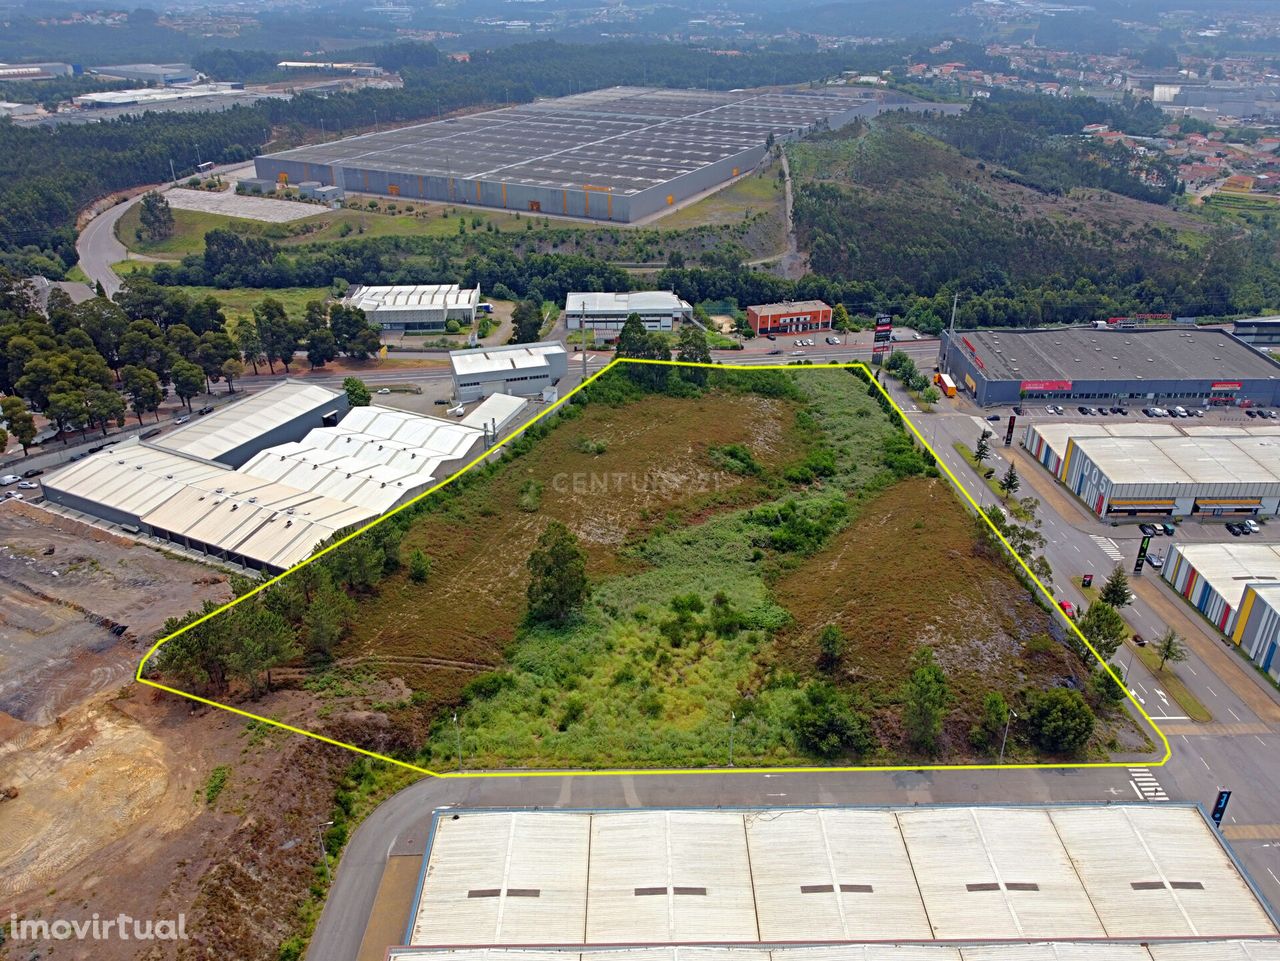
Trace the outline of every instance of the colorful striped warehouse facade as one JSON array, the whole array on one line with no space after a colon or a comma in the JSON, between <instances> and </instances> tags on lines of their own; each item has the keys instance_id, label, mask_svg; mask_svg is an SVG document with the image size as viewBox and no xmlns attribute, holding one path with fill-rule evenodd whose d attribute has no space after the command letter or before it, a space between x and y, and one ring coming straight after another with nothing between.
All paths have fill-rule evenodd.
<instances>
[{"instance_id":1,"label":"colorful striped warehouse facade","mask_svg":"<svg viewBox=\"0 0 1280 961\"><path fill-rule=\"evenodd\" d=\"M1280 680L1280 660L1276 656L1280 640L1280 545L1243 543L1177 544L1170 549L1162 574L1168 583L1258 666L1276 680Z\"/></svg>"},{"instance_id":2,"label":"colorful striped warehouse facade","mask_svg":"<svg viewBox=\"0 0 1280 961\"><path fill-rule=\"evenodd\" d=\"M1028 426L1022 445L1065 486L1101 518L1110 520L1187 517L1256 517L1280 514L1280 427L1176 426L1171 423L1119 421L1093 424L1049 423Z\"/></svg>"}]
</instances>

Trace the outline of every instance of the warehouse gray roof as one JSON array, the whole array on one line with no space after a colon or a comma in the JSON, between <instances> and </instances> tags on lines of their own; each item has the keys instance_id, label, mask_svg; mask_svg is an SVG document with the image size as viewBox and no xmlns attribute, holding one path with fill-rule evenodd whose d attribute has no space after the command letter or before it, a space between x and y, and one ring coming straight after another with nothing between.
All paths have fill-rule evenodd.
<instances>
[{"instance_id":1,"label":"warehouse gray roof","mask_svg":"<svg viewBox=\"0 0 1280 961\"><path fill-rule=\"evenodd\" d=\"M1201 328L1104 329L1075 327L1022 330L958 331L955 348L967 354L961 336L973 345L988 380L1219 380L1280 378L1280 365L1221 330Z\"/></svg>"},{"instance_id":2,"label":"warehouse gray roof","mask_svg":"<svg viewBox=\"0 0 1280 961\"><path fill-rule=\"evenodd\" d=\"M1276 937L1276 926L1199 809L1188 805L1096 805L1029 806L564 812L451 812L437 820L409 936L411 944L448 946L736 943L1003 941L1099 939Z\"/></svg>"},{"instance_id":3,"label":"warehouse gray roof","mask_svg":"<svg viewBox=\"0 0 1280 961\"><path fill-rule=\"evenodd\" d=\"M628 196L765 143L770 134L781 137L858 106L863 100L846 92L826 91L784 93L722 92L634 87L618 87L289 150L259 158L347 168L384 170L396 174L491 180L558 189L593 188Z\"/></svg>"}]
</instances>

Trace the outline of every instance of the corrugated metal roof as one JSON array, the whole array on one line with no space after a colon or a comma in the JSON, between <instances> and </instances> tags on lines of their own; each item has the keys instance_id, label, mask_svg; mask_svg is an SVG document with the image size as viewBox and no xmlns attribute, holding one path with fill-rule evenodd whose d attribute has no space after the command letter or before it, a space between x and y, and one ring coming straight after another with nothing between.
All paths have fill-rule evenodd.
<instances>
[{"instance_id":1,"label":"corrugated metal roof","mask_svg":"<svg viewBox=\"0 0 1280 961\"><path fill-rule=\"evenodd\" d=\"M390 949L390 961L589 961L1280 961L1280 942L1236 939L1151 943L1030 942L1007 944L848 944L837 946L805 947L679 946L655 948L647 947L586 951L572 948L548 949L453 949L398 947Z\"/></svg>"},{"instance_id":2,"label":"corrugated metal roof","mask_svg":"<svg viewBox=\"0 0 1280 961\"><path fill-rule=\"evenodd\" d=\"M134 438L47 475L43 485L47 490L62 492L101 504L107 508L140 517L157 507L189 484L202 479L222 477L232 472L228 468L193 460L165 451L142 445Z\"/></svg>"},{"instance_id":3,"label":"corrugated metal roof","mask_svg":"<svg viewBox=\"0 0 1280 961\"><path fill-rule=\"evenodd\" d=\"M324 411L340 397L338 393L319 386L287 380L265 390L249 395L150 442L150 446L209 460L215 460L282 425L310 411Z\"/></svg>"},{"instance_id":4,"label":"corrugated metal roof","mask_svg":"<svg viewBox=\"0 0 1280 961\"><path fill-rule=\"evenodd\" d=\"M1110 944L1108 955L1082 944L1029 954L1025 942L1192 937L1276 937L1277 930L1198 809L1186 805L1108 805L734 811L650 811L519 814L454 812L438 822L413 934L417 944L474 945L838 942L1018 942L1024 954L965 953L965 958L1145 958ZM541 889L559 884L555 899L520 898L519 915L498 916L488 906L460 905L462 889L494 892L477 900L509 898L511 888ZM524 849L537 853L513 873L513 852ZM842 946L839 961L852 957Z\"/></svg>"},{"instance_id":5,"label":"corrugated metal roof","mask_svg":"<svg viewBox=\"0 0 1280 961\"><path fill-rule=\"evenodd\" d=\"M692 306L670 291L632 291L628 292L573 292L566 295L565 310L567 314L581 314L656 313L691 313Z\"/></svg>"},{"instance_id":6,"label":"corrugated metal roof","mask_svg":"<svg viewBox=\"0 0 1280 961\"><path fill-rule=\"evenodd\" d=\"M464 375L480 375L490 373L505 373L518 369L548 366L548 356L566 354L563 345L556 343L532 343L499 347L485 347L451 352L450 358L455 376Z\"/></svg>"},{"instance_id":7,"label":"corrugated metal roof","mask_svg":"<svg viewBox=\"0 0 1280 961\"><path fill-rule=\"evenodd\" d=\"M1280 545L1241 540L1224 543L1180 543L1173 545L1172 550L1181 554L1210 587L1234 609L1239 607L1246 586L1280 582Z\"/></svg>"},{"instance_id":8,"label":"corrugated metal roof","mask_svg":"<svg viewBox=\"0 0 1280 961\"><path fill-rule=\"evenodd\" d=\"M498 431L502 430L509 422L517 416L527 403L526 399L499 392L490 395L458 422L463 426L483 429L492 421L496 421Z\"/></svg>"},{"instance_id":9,"label":"corrugated metal roof","mask_svg":"<svg viewBox=\"0 0 1280 961\"><path fill-rule=\"evenodd\" d=\"M470 453L475 445L483 443L484 435L482 430L452 421L375 406L353 408L336 428L320 428L308 435L308 442L312 436L347 435L367 435L374 438L396 441L410 447L449 457L460 457Z\"/></svg>"},{"instance_id":10,"label":"corrugated metal roof","mask_svg":"<svg viewBox=\"0 0 1280 961\"><path fill-rule=\"evenodd\" d=\"M365 522L378 512L239 472L229 472L224 476L200 481L182 489L141 519L148 525L230 551L277 568L289 568L309 555L320 542L342 529Z\"/></svg>"},{"instance_id":11,"label":"corrugated metal roof","mask_svg":"<svg viewBox=\"0 0 1280 961\"><path fill-rule=\"evenodd\" d=\"M474 308L479 302L480 292L478 288L463 289L456 284L439 285L377 286L358 286L351 290L345 300L347 304L372 313L421 310L426 309Z\"/></svg>"}]
</instances>

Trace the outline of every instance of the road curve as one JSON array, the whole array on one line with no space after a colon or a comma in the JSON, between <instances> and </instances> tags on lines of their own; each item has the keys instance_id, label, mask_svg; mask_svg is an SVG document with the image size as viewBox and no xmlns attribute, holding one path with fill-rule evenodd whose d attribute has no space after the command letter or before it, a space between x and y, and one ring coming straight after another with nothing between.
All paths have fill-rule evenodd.
<instances>
[{"instance_id":1,"label":"road curve","mask_svg":"<svg viewBox=\"0 0 1280 961\"><path fill-rule=\"evenodd\" d=\"M112 264L127 259L128 251L115 235L115 226L123 214L142 199L140 195L105 210L92 219L81 232L77 242L79 265L92 282L101 283L108 297L112 297L121 287L121 279L112 269Z\"/></svg>"}]
</instances>

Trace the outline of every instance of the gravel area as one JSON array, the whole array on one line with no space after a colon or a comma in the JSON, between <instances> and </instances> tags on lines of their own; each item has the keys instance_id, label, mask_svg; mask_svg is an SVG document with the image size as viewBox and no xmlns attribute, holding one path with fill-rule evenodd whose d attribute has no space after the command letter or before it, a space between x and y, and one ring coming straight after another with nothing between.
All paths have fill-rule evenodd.
<instances>
[{"instance_id":1,"label":"gravel area","mask_svg":"<svg viewBox=\"0 0 1280 961\"><path fill-rule=\"evenodd\" d=\"M230 191L217 193L173 187L166 195L171 207L249 219L272 223L283 223L310 217L324 212L327 208L318 205L253 196L240 195Z\"/></svg>"}]
</instances>

